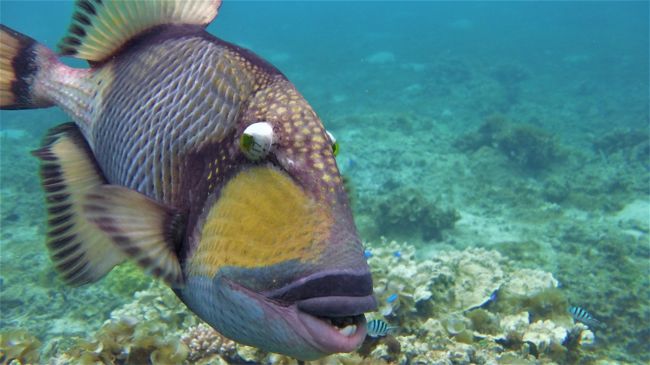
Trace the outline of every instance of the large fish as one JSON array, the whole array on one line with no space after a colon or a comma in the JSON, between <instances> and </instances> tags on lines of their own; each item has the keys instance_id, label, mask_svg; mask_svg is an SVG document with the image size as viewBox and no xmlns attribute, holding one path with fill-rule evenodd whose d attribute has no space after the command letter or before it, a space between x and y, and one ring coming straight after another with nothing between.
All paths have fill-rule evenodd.
<instances>
[{"instance_id":1,"label":"large fish","mask_svg":"<svg viewBox=\"0 0 650 365\"><path fill-rule=\"evenodd\" d=\"M67 283L78 285L95 282L124 260L132 260L154 276L165 280L188 307L222 334L241 343L306 360L357 349L366 335L364 312L376 309L370 274L333 153L332 140L309 104L281 72L252 52L212 36L204 29L217 15L221 1L132 1L78 0L68 35L62 40L59 53L90 61L90 69L75 69L62 64L55 53L30 38L2 25L0 48L0 106L4 109L27 109L58 105L75 121L52 129L34 154L39 157L49 217L47 243L53 263Z\"/></svg>"}]
</instances>

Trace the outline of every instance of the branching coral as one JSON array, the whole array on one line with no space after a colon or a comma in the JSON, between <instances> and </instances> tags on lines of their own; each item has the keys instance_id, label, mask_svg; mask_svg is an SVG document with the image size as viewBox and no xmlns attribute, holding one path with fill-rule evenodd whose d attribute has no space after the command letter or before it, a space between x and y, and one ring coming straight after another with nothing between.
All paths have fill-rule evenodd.
<instances>
[{"instance_id":1,"label":"branching coral","mask_svg":"<svg viewBox=\"0 0 650 365\"><path fill-rule=\"evenodd\" d=\"M214 354L220 354L229 357L233 355L236 350L234 342L222 336L208 325L201 323L201 324L191 327L182 335L181 339L188 347L190 352L188 359L191 361L196 361L202 358L208 357Z\"/></svg>"}]
</instances>

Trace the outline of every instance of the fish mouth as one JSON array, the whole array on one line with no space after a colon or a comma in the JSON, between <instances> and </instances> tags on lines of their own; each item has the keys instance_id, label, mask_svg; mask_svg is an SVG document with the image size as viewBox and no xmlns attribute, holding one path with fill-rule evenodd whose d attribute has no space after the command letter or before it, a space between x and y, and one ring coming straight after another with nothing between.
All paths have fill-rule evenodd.
<instances>
[{"instance_id":1,"label":"fish mouth","mask_svg":"<svg viewBox=\"0 0 650 365\"><path fill-rule=\"evenodd\" d=\"M367 335L366 322L363 313L376 310L377 306L376 300L372 294L372 280L368 272L333 271L315 274L297 281L282 288L267 294L269 298L282 303L291 303L290 308L297 314L297 318L308 334L306 338L315 348L326 354L353 351L360 347Z\"/></svg>"},{"instance_id":2,"label":"fish mouth","mask_svg":"<svg viewBox=\"0 0 650 365\"><path fill-rule=\"evenodd\" d=\"M366 325L366 321L364 315L360 315L343 317L317 317L297 309L298 318L302 324L306 329L310 336L309 342L320 351L326 354L346 352L351 352L360 347L364 340L367 332Z\"/></svg>"},{"instance_id":3,"label":"fish mouth","mask_svg":"<svg viewBox=\"0 0 650 365\"><path fill-rule=\"evenodd\" d=\"M376 302L373 296L363 297L364 298L348 297L334 297L314 298L295 304L299 320L311 336L310 341L316 348L325 353L351 352L360 347L364 340L367 332L364 312L376 309ZM349 308L349 312L341 311L344 307ZM336 311L336 317L329 314Z\"/></svg>"}]
</instances>

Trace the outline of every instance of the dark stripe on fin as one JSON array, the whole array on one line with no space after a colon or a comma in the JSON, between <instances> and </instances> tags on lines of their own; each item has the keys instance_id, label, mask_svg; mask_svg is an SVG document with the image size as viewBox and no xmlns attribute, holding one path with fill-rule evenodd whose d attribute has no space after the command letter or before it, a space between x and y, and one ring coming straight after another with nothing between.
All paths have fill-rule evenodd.
<instances>
[{"instance_id":1,"label":"dark stripe on fin","mask_svg":"<svg viewBox=\"0 0 650 365\"><path fill-rule=\"evenodd\" d=\"M71 241L75 240L78 237L74 234L70 235L54 239L49 241L49 245L53 250L57 250L68 245Z\"/></svg>"},{"instance_id":2,"label":"dark stripe on fin","mask_svg":"<svg viewBox=\"0 0 650 365\"><path fill-rule=\"evenodd\" d=\"M116 0L112 1L101 1L77 0L68 34L59 44L60 53L84 59L93 64L99 63L113 55L131 40L140 34L161 25L181 24L194 25L204 27L216 17L222 0L191 1L185 0L133 1Z\"/></svg>"},{"instance_id":3,"label":"dark stripe on fin","mask_svg":"<svg viewBox=\"0 0 650 365\"><path fill-rule=\"evenodd\" d=\"M92 15L96 15L97 14L95 8L89 1L85 0L79 0L77 4L79 7L88 13Z\"/></svg>"},{"instance_id":4,"label":"dark stripe on fin","mask_svg":"<svg viewBox=\"0 0 650 365\"><path fill-rule=\"evenodd\" d=\"M0 24L0 76L0 109L5 109L9 110L18 109L27 109L45 107L54 105L50 103L34 96L32 92L32 86L39 69L39 65L42 61L39 56L39 50L47 51L45 47L41 46L33 39L10 28Z\"/></svg>"},{"instance_id":5,"label":"dark stripe on fin","mask_svg":"<svg viewBox=\"0 0 650 365\"><path fill-rule=\"evenodd\" d=\"M50 130L42 142L42 147L32 153L40 159L41 165L40 169L43 187L46 193L46 205L48 213L48 225L47 244L53 264L67 283L74 285L80 285L96 281L125 259L120 250L115 247L109 237L87 220L83 213L83 199L85 192L107 182L95 161L90 148L76 125L72 123L66 123Z\"/></svg>"},{"instance_id":6,"label":"dark stripe on fin","mask_svg":"<svg viewBox=\"0 0 650 365\"><path fill-rule=\"evenodd\" d=\"M71 256L72 253L76 253L80 247L82 243L75 243L77 244L68 245L63 249L58 251L51 256L55 260L60 260L65 258Z\"/></svg>"},{"instance_id":7,"label":"dark stripe on fin","mask_svg":"<svg viewBox=\"0 0 650 365\"><path fill-rule=\"evenodd\" d=\"M70 229L74 227L74 223L70 223L63 225L64 224L58 225L49 225L52 229L48 232L48 236L53 237L59 236L69 231Z\"/></svg>"},{"instance_id":8,"label":"dark stripe on fin","mask_svg":"<svg viewBox=\"0 0 650 365\"><path fill-rule=\"evenodd\" d=\"M103 185L97 187L85 195L85 213L89 220L111 237L115 245L125 254L149 273L164 280L173 287L181 287L184 282L182 271L176 253L183 236L182 216L173 209L163 205L133 190L124 187L113 185Z\"/></svg>"}]
</instances>

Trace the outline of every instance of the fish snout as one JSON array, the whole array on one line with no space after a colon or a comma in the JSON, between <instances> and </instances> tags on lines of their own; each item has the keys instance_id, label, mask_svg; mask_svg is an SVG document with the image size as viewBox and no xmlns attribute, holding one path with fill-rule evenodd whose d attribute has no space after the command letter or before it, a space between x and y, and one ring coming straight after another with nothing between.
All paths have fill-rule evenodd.
<instances>
[{"instance_id":1,"label":"fish snout","mask_svg":"<svg viewBox=\"0 0 650 365\"><path fill-rule=\"evenodd\" d=\"M363 313L376 310L377 302L373 295L372 279L369 270L364 268L356 271L345 269L330 270L313 274L297 280L278 289L266 293L267 297L281 305L294 308L313 346L317 348L325 354L337 352L350 352L359 347L366 335L366 322Z\"/></svg>"}]
</instances>

